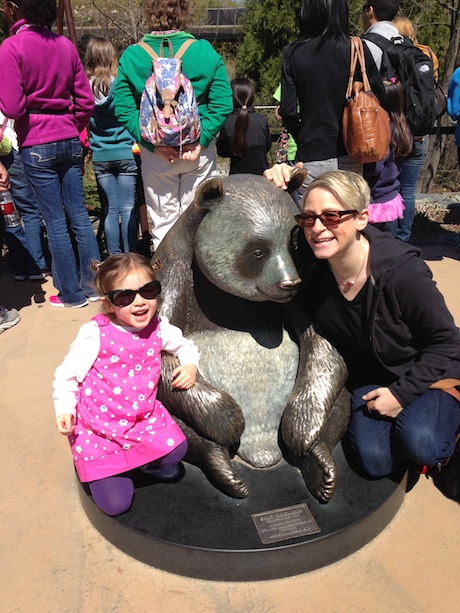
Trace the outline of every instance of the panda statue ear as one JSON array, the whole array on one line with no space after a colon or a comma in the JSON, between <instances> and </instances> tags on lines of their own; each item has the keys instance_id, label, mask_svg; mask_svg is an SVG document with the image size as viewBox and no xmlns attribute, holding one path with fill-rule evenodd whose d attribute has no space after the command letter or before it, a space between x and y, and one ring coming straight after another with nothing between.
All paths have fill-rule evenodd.
<instances>
[{"instance_id":1,"label":"panda statue ear","mask_svg":"<svg viewBox=\"0 0 460 613\"><path fill-rule=\"evenodd\" d=\"M287 190L289 194L291 194L302 186L308 174L308 170L305 168L298 168L293 171L291 178L287 186Z\"/></svg>"},{"instance_id":2,"label":"panda statue ear","mask_svg":"<svg viewBox=\"0 0 460 613\"><path fill-rule=\"evenodd\" d=\"M217 204L217 199L224 194L224 186L222 178L212 178L200 184L195 195L195 204L198 208L210 210Z\"/></svg>"}]
</instances>

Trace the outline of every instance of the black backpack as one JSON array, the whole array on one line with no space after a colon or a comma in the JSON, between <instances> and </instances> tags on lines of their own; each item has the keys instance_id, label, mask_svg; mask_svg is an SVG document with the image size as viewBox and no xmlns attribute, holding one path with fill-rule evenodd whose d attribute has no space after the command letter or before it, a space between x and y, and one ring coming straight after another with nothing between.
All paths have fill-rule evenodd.
<instances>
[{"instance_id":1,"label":"black backpack","mask_svg":"<svg viewBox=\"0 0 460 613\"><path fill-rule=\"evenodd\" d=\"M433 65L431 59L422 51L415 46L410 39L404 36L395 37L390 40L376 33L368 33L362 37L372 42L382 49L383 53L380 73L383 79L389 79L394 76L402 83L404 94L404 107L406 119L413 136L423 136L429 133L433 127L439 114L435 97L435 82Z\"/></svg>"}]
</instances>

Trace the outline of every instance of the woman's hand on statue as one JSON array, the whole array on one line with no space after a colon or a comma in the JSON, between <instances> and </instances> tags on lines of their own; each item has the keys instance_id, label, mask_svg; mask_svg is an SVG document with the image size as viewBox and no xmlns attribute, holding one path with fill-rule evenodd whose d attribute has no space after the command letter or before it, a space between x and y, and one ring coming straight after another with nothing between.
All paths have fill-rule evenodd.
<instances>
[{"instance_id":1,"label":"woman's hand on statue","mask_svg":"<svg viewBox=\"0 0 460 613\"><path fill-rule=\"evenodd\" d=\"M72 434L75 428L75 418L73 414L69 413L66 414L62 414L56 418L56 426L59 432L64 435L68 436Z\"/></svg>"},{"instance_id":2,"label":"woman's hand on statue","mask_svg":"<svg viewBox=\"0 0 460 613\"><path fill-rule=\"evenodd\" d=\"M388 387L380 387L369 392L362 397L366 402L367 404L368 411L372 413L377 413L382 416L392 418L396 418L403 408Z\"/></svg>"},{"instance_id":3,"label":"woman's hand on statue","mask_svg":"<svg viewBox=\"0 0 460 613\"><path fill-rule=\"evenodd\" d=\"M172 387L180 389L188 389L194 385L196 378L197 371L197 367L193 364L189 364L185 365L181 365L174 370L172 374L173 379L172 382Z\"/></svg>"},{"instance_id":4,"label":"woman's hand on statue","mask_svg":"<svg viewBox=\"0 0 460 613\"><path fill-rule=\"evenodd\" d=\"M302 168L303 166L302 162L298 162L294 167L292 167L286 163L276 164L269 168L264 171L263 176L270 181L274 183L274 185L286 191L289 182L290 182L294 170Z\"/></svg>"}]
</instances>

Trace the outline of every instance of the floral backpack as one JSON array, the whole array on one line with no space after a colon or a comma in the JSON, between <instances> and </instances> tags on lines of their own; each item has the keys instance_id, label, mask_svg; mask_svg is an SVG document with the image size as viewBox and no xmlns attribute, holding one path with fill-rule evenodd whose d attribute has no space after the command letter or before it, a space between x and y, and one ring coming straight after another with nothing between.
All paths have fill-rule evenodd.
<instances>
[{"instance_id":1,"label":"floral backpack","mask_svg":"<svg viewBox=\"0 0 460 613\"><path fill-rule=\"evenodd\" d=\"M201 128L198 106L192 84L182 71L182 63L181 58L188 47L196 41L192 39L187 40L173 56L172 43L167 39L162 39L160 56L155 52L143 41L137 43L152 57L152 72L146 81L140 104L140 132L143 139L157 146L179 147L182 154L182 146L199 140ZM168 51L168 57L164 57L164 50L167 45Z\"/></svg>"}]
</instances>

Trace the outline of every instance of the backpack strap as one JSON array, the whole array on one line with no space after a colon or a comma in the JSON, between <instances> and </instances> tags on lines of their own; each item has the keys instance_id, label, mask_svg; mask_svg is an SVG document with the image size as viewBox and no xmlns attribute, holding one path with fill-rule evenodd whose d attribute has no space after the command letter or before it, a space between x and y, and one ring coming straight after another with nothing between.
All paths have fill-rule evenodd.
<instances>
[{"instance_id":1,"label":"backpack strap","mask_svg":"<svg viewBox=\"0 0 460 613\"><path fill-rule=\"evenodd\" d=\"M410 46L414 46L412 41L408 37L400 35L393 37L389 39L377 33L374 32L365 34L361 37L363 40L367 40L377 45L380 49L385 50L395 44L399 44L403 43Z\"/></svg>"},{"instance_id":2,"label":"backpack strap","mask_svg":"<svg viewBox=\"0 0 460 613\"><path fill-rule=\"evenodd\" d=\"M393 44L392 41L377 33L370 33L362 35L362 39L363 39L371 42L378 46L382 51L386 49Z\"/></svg>"},{"instance_id":3,"label":"backpack strap","mask_svg":"<svg viewBox=\"0 0 460 613\"><path fill-rule=\"evenodd\" d=\"M181 59L185 52L197 39L189 39L184 42L178 50L176 54L173 54L173 50L171 41L165 37L161 42L161 50L159 55L143 40L138 42L137 45L143 49L149 54L152 59L156 59L160 57L164 57L164 48L167 44L168 48L168 56L177 59Z\"/></svg>"},{"instance_id":4,"label":"backpack strap","mask_svg":"<svg viewBox=\"0 0 460 613\"><path fill-rule=\"evenodd\" d=\"M178 50L174 56L175 59L181 59L183 56L185 52L193 43L197 42L197 39L193 39L191 38L184 42ZM202 95L196 98L198 106L199 105L201 105L206 99L206 95L204 92Z\"/></svg>"},{"instance_id":5,"label":"backpack strap","mask_svg":"<svg viewBox=\"0 0 460 613\"><path fill-rule=\"evenodd\" d=\"M188 39L188 40L184 42L173 57L177 59L181 59L185 52L192 44L196 42L196 39Z\"/></svg>"},{"instance_id":6,"label":"backpack strap","mask_svg":"<svg viewBox=\"0 0 460 613\"><path fill-rule=\"evenodd\" d=\"M153 59L156 59L160 56L144 41L140 41L136 44L139 46L147 52L149 56Z\"/></svg>"}]
</instances>

